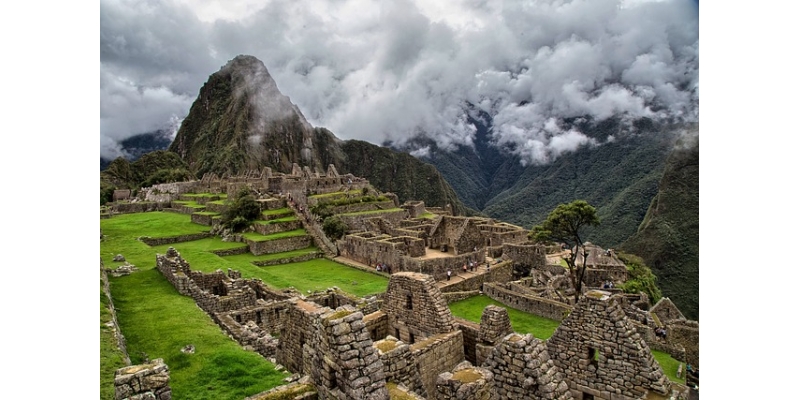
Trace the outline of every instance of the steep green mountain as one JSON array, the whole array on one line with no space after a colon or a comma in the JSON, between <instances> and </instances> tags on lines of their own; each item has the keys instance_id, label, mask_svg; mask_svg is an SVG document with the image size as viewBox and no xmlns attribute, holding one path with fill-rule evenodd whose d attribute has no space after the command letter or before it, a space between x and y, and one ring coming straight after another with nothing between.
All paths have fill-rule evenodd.
<instances>
[{"instance_id":1,"label":"steep green mountain","mask_svg":"<svg viewBox=\"0 0 800 400\"><path fill-rule=\"evenodd\" d=\"M431 206L444 206L449 203L458 214L469 212L436 169L410 155L360 141L341 141L325 128L313 128L289 98L280 93L276 84L261 61L251 56L237 56L210 77L203 86L169 149L186 162L191 172L199 177L208 172L237 174L247 170L270 167L279 172L289 172L293 163L323 172L329 164L335 165L338 171L364 177L380 190L394 192L402 200L421 200Z\"/></svg>"},{"instance_id":2,"label":"steep green mountain","mask_svg":"<svg viewBox=\"0 0 800 400\"><path fill-rule=\"evenodd\" d=\"M337 144L338 140L328 130L312 127L289 98L281 94L276 84L261 61L251 56L237 56L210 77L203 86L168 150L177 153L198 177L208 172L236 174L252 169L270 167L279 171L290 171L293 163L322 170L336 159L341 157Z\"/></svg>"},{"instance_id":3,"label":"steep green mountain","mask_svg":"<svg viewBox=\"0 0 800 400\"><path fill-rule=\"evenodd\" d=\"M658 284L665 297L669 297L689 319L699 319L699 147L698 136L689 135L678 142L667 159L664 173L659 182L658 189L637 232L621 245L623 250L641 255L658 278Z\"/></svg>"}]
</instances>

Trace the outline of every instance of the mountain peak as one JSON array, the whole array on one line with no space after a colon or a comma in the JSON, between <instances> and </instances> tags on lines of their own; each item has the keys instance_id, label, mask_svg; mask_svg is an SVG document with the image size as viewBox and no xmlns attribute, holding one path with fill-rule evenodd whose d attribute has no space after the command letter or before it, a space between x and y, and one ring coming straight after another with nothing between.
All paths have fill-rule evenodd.
<instances>
[{"instance_id":1,"label":"mountain peak","mask_svg":"<svg viewBox=\"0 0 800 400\"><path fill-rule=\"evenodd\" d=\"M297 106L292 103L289 97L282 94L278 88L276 83L261 60L251 55L238 55L223 66L217 74L222 74L230 77L233 89L233 96L253 106L254 118L255 125L252 134L262 134L266 124L275 121L279 121L297 116L306 129L310 130L314 128L307 121Z\"/></svg>"}]
</instances>

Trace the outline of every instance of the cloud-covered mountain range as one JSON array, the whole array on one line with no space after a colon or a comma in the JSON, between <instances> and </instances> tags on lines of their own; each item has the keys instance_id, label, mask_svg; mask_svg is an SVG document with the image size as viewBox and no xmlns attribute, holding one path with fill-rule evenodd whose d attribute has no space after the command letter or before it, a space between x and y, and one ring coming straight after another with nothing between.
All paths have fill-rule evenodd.
<instances>
[{"instance_id":1,"label":"cloud-covered mountain range","mask_svg":"<svg viewBox=\"0 0 800 400\"><path fill-rule=\"evenodd\" d=\"M280 90L296 104L312 125L326 127L341 138L401 144L421 135L431 138L442 148L474 142L476 128L467 121L481 110L492 117L491 142L515 153L524 164L545 163L584 144L600 144L615 139L614 135L602 138L589 137L573 123L587 118L599 122L612 116L631 121L642 117L668 121L697 121L699 94L698 70L699 66L698 6L693 1L478 1L474 0L422 1L294 1L102 0L100 10L101 156L110 159L122 155L120 142L128 137L172 126L175 131L207 77L238 54L251 54L264 61ZM634 128L630 125L616 136Z\"/></svg>"}]
</instances>

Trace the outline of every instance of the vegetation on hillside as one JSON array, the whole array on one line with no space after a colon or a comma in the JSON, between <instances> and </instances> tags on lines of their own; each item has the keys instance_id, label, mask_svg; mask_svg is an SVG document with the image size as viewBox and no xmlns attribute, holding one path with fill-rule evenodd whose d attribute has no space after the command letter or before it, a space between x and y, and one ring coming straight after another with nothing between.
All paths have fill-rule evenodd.
<instances>
[{"instance_id":1,"label":"vegetation on hillside","mask_svg":"<svg viewBox=\"0 0 800 400\"><path fill-rule=\"evenodd\" d=\"M188 170L188 165L175 154L165 151L155 151L144 155L132 163L121 157L112 161L105 170L100 173L100 205L112 200L113 191L117 189L128 189L137 190L142 187L146 187L161 183L184 181L195 178Z\"/></svg>"},{"instance_id":2,"label":"vegetation on hillside","mask_svg":"<svg viewBox=\"0 0 800 400\"><path fill-rule=\"evenodd\" d=\"M625 251L640 255L658 278L658 284L664 296L669 297L688 319L699 319L699 144L696 137L689 136L679 143L668 158L664 174L659 183L658 194L654 197L646 215L637 232L619 247Z\"/></svg>"},{"instance_id":3,"label":"vegetation on hillside","mask_svg":"<svg viewBox=\"0 0 800 400\"><path fill-rule=\"evenodd\" d=\"M662 293L655 281L658 280L650 268L647 266L642 258L635 255L622 252L617 252L616 254L620 260L625 264L628 271L628 279L621 287L625 293L637 293L644 292L648 297L651 304L656 304L658 300L662 298Z\"/></svg>"}]
</instances>

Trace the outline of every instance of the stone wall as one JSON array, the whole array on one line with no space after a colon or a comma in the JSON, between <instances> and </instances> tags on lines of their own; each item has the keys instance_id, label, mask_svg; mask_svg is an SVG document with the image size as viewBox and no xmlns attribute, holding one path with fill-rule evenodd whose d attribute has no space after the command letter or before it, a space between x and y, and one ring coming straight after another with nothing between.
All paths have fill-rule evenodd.
<instances>
[{"instance_id":1,"label":"stone wall","mask_svg":"<svg viewBox=\"0 0 800 400\"><path fill-rule=\"evenodd\" d=\"M259 255L268 254L291 251L309 247L312 243L311 237L307 235L302 236L290 237L285 238L261 241L256 241L247 239L243 239L248 245L252 254L257 256Z\"/></svg>"},{"instance_id":2,"label":"stone wall","mask_svg":"<svg viewBox=\"0 0 800 400\"><path fill-rule=\"evenodd\" d=\"M208 213L201 214L195 212L191 214L191 222L194 223L207 226L212 226L214 219L219 220L218 216L214 214L206 214Z\"/></svg>"},{"instance_id":3,"label":"stone wall","mask_svg":"<svg viewBox=\"0 0 800 400\"><path fill-rule=\"evenodd\" d=\"M452 303L467 299L475 296L480 294L482 292L478 290L470 290L472 291L452 292L446 292L442 293L448 305Z\"/></svg>"},{"instance_id":4,"label":"stone wall","mask_svg":"<svg viewBox=\"0 0 800 400\"><path fill-rule=\"evenodd\" d=\"M115 400L121 400L125 399L134 400L171 400L172 396L171 389L169 385L170 376L168 366L164 363L163 359L156 359L149 363L124 367L117 370L115 374Z\"/></svg>"},{"instance_id":5,"label":"stone wall","mask_svg":"<svg viewBox=\"0 0 800 400\"><path fill-rule=\"evenodd\" d=\"M420 201L406 201L401 207L407 210L409 214L410 218L417 218L422 216L426 211L425 207L424 202Z\"/></svg>"},{"instance_id":6,"label":"stone wall","mask_svg":"<svg viewBox=\"0 0 800 400\"><path fill-rule=\"evenodd\" d=\"M504 243L502 247L503 252L502 254L513 262L517 264L527 265L533 268L541 268L547 264L546 257L545 248L544 246L531 243L523 244Z\"/></svg>"},{"instance_id":7,"label":"stone wall","mask_svg":"<svg viewBox=\"0 0 800 400\"><path fill-rule=\"evenodd\" d=\"M474 367L467 361L456 366L452 372L444 372L437 377L436 386L437 391L435 399L439 400L498 400L494 386L494 376L492 372L483 368Z\"/></svg>"},{"instance_id":8,"label":"stone wall","mask_svg":"<svg viewBox=\"0 0 800 400\"><path fill-rule=\"evenodd\" d=\"M389 335L389 330L388 315L381 311L377 311L365 315L363 320L372 340L375 341L381 340L385 338Z\"/></svg>"},{"instance_id":9,"label":"stone wall","mask_svg":"<svg viewBox=\"0 0 800 400\"><path fill-rule=\"evenodd\" d=\"M644 397L651 391L664 395L668 393L670 384L660 366L653 357L650 349L628 319L618 302L612 299L609 293L597 290L590 290L582 296L569 316L563 320L561 324L547 342L548 353L554 355L554 363L565 373L565 378L576 398L588 394L600 399L636 399Z\"/></svg>"},{"instance_id":10,"label":"stone wall","mask_svg":"<svg viewBox=\"0 0 800 400\"><path fill-rule=\"evenodd\" d=\"M493 348L491 353L482 366L494 373L494 386L498 397L502 399L556 399L563 400L574 399L568 385L564 380L564 376L552 360L546 344L529 334L523 335L512 333L506 336Z\"/></svg>"},{"instance_id":11,"label":"stone wall","mask_svg":"<svg viewBox=\"0 0 800 400\"><path fill-rule=\"evenodd\" d=\"M158 211L163 211L169 207L169 203L145 202L134 202L130 203L126 202L116 203L107 204L111 213L123 214L132 213L136 213Z\"/></svg>"},{"instance_id":12,"label":"stone wall","mask_svg":"<svg viewBox=\"0 0 800 400\"><path fill-rule=\"evenodd\" d=\"M425 398L427 396L417 364L411 353L409 345L392 336L389 336L384 339L375 342L374 346L377 350L383 365L385 378L387 382L392 382L403 385L409 390Z\"/></svg>"},{"instance_id":13,"label":"stone wall","mask_svg":"<svg viewBox=\"0 0 800 400\"><path fill-rule=\"evenodd\" d=\"M462 280L451 279L450 283L442 289L448 292L461 291L482 290L486 283L497 282L506 282L513 279L513 266L511 262L502 262L502 263L492 266L488 272L484 272L467 278ZM478 268L485 269L485 265L479 265ZM453 270L454 276L458 277L455 270Z\"/></svg>"},{"instance_id":14,"label":"stone wall","mask_svg":"<svg viewBox=\"0 0 800 400\"><path fill-rule=\"evenodd\" d=\"M364 231L368 225L366 221L373 218L382 218L394 224L399 224L399 222L407 217L407 211L402 209L395 210L389 210L381 212L373 212L361 214L340 214L338 215L341 220L348 225L348 230L353 231Z\"/></svg>"},{"instance_id":15,"label":"stone wall","mask_svg":"<svg viewBox=\"0 0 800 400\"><path fill-rule=\"evenodd\" d=\"M210 314L218 312L229 311L245 307L256 306L256 292L243 282L233 282L221 271L210 274L195 271L191 271L189 265L174 248L170 247L166 255L156 254L156 267L176 289L179 293L193 298L199 307Z\"/></svg>"},{"instance_id":16,"label":"stone wall","mask_svg":"<svg viewBox=\"0 0 800 400\"><path fill-rule=\"evenodd\" d=\"M283 258L274 259L270 260L252 261L252 264L259 266L265 266L278 265L290 263L295 263L307 261L318 258L322 257L323 253L319 252L311 253L305 255Z\"/></svg>"},{"instance_id":17,"label":"stone wall","mask_svg":"<svg viewBox=\"0 0 800 400\"><path fill-rule=\"evenodd\" d=\"M389 315L389 334L407 343L413 344L432 335L449 332L454 329L453 318L442 295L431 276L408 272L400 272L391 275L387 289L383 299L382 311Z\"/></svg>"},{"instance_id":18,"label":"stone wall","mask_svg":"<svg viewBox=\"0 0 800 400\"><path fill-rule=\"evenodd\" d=\"M458 318L454 318L457 329L461 331L464 345L464 351L465 359L474 365L481 365L477 362L476 351L476 345L479 341L480 331L480 325L471 321Z\"/></svg>"},{"instance_id":19,"label":"stone wall","mask_svg":"<svg viewBox=\"0 0 800 400\"><path fill-rule=\"evenodd\" d=\"M140 240L150 246L159 246L167 244L171 244L198 240L215 236L209 232L203 232L201 233L191 234L174 236L170 237L155 238L147 237L140 237Z\"/></svg>"},{"instance_id":20,"label":"stone wall","mask_svg":"<svg viewBox=\"0 0 800 400\"><path fill-rule=\"evenodd\" d=\"M464 360L464 348L462 332L459 329L451 332L432 336L423 341L411 345L411 350L421 375L426 392L430 394L436 392L436 382L437 376L443 372L449 371Z\"/></svg>"},{"instance_id":21,"label":"stone wall","mask_svg":"<svg viewBox=\"0 0 800 400\"><path fill-rule=\"evenodd\" d=\"M323 307L311 302L295 299L289 301L293 304L287 308L285 323L280 333L280 346L277 352L277 361L286 367L289 371L304 374L303 365L303 347L311 338L314 334L313 322L316 316L321 315L324 311Z\"/></svg>"},{"instance_id":22,"label":"stone wall","mask_svg":"<svg viewBox=\"0 0 800 400\"><path fill-rule=\"evenodd\" d=\"M323 308L321 313L314 313L308 342L303 346L303 373L309 374L319 393L321 398L389 400L389 396L384 375L384 367L363 321L363 314L350 305L335 309Z\"/></svg>"},{"instance_id":23,"label":"stone wall","mask_svg":"<svg viewBox=\"0 0 800 400\"><path fill-rule=\"evenodd\" d=\"M506 285L494 283L486 283L483 287L484 294L493 299L510 307L536 315L554 320L561 321L572 309L572 307L564 303L536 296L521 293L510 290L504 287Z\"/></svg>"},{"instance_id":24,"label":"stone wall","mask_svg":"<svg viewBox=\"0 0 800 400\"><path fill-rule=\"evenodd\" d=\"M267 223L263 223L255 222L252 226L254 227L255 231L263 235L269 235L281 232L290 231L303 228L302 223L298 220L293 221L287 221Z\"/></svg>"},{"instance_id":25,"label":"stone wall","mask_svg":"<svg viewBox=\"0 0 800 400\"><path fill-rule=\"evenodd\" d=\"M221 257L227 256L244 254L249 253L249 246L243 244L242 247L226 249L214 250L209 251Z\"/></svg>"},{"instance_id":26,"label":"stone wall","mask_svg":"<svg viewBox=\"0 0 800 400\"><path fill-rule=\"evenodd\" d=\"M279 340L271 335L268 330L261 327L253 320L248 320L242 323L236 320L235 316L228 313L216 313L214 319L217 324L228 334L247 350L254 351L266 358L275 358L279 345Z\"/></svg>"}]
</instances>

